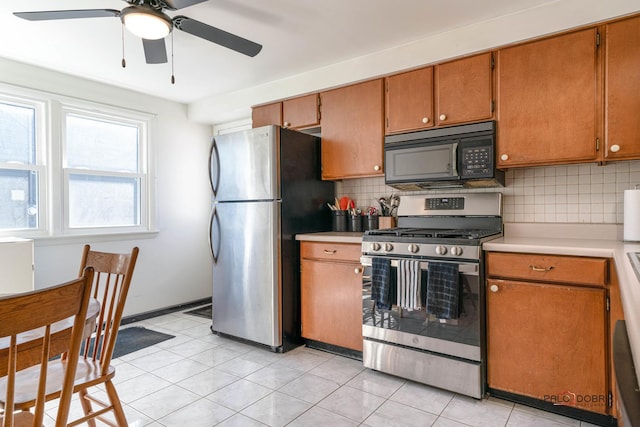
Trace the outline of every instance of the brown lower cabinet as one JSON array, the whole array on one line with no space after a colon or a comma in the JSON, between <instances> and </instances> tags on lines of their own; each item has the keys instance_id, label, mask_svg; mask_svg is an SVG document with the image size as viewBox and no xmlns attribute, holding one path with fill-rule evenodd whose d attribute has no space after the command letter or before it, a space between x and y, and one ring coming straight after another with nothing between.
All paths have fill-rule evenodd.
<instances>
[{"instance_id":1,"label":"brown lower cabinet","mask_svg":"<svg viewBox=\"0 0 640 427\"><path fill-rule=\"evenodd\" d=\"M300 245L301 271L301 312L302 336L307 339L362 352L362 267L359 261L361 245L355 244L312 242L303 241Z\"/></svg>"},{"instance_id":2,"label":"brown lower cabinet","mask_svg":"<svg viewBox=\"0 0 640 427\"><path fill-rule=\"evenodd\" d=\"M604 258L489 252L487 256L487 381L489 388L540 400L555 405L568 406L605 415L614 416L610 355L611 296L618 300L611 286L609 260Z\"/></svg>"}]
</instances>

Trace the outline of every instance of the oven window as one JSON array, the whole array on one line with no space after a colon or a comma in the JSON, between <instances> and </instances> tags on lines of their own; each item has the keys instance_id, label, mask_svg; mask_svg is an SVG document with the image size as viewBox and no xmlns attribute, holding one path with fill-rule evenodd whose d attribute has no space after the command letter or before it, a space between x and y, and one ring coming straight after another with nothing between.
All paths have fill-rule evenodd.
<instances>
[{"instance_id":1,"label":"oven window","mask_svg":"<svg viewBox=\"0 0 640 427\"><path fill-rule=\"evenodd\" d=\"M421 275L421 297L423 309L411 311L399 308L395 303L389 311L375 307L375 303L371 298L371 281L364 279L363 284L363 324L384 329L388 329L431 338L455 342L472 346L480 346L480 295L479 276L460 273L460 299L459 318L445 321L428 316L424 308L426 299L427 279L427 272L423 271ZM391 266L390 277L390 301L397 301L396 268Z\"/></svg>"}]
</instances>

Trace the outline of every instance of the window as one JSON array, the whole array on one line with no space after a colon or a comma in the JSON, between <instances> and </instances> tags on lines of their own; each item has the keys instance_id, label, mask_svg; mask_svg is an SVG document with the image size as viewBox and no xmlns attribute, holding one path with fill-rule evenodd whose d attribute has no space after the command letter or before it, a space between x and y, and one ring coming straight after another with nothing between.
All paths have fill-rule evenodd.
<instances>
[{"instance_id":1,"label":"window","mask_svg":"<svg viewBox=\"0 0 640 427\"><path fill-rule=\"evenodd\" d=\"M65 204L66 217L65 228L70 229L113 227L138 227L142 225L143 218L141 212L145 195L143 162L140 161L145 131L144 123L114 116L97 115L69 109L65 109L63 114L64 120L64 177L66 193Z\"/></svg>"},{"instance_id":2,"label":"window","mask_svg":"<svg viewBox=\"0 0 640 427\"><path fill-rule=\"evenodd\" d=\"M21 100L10 97L0 97L0 230L37 230L41 222L39 211L39 196L40 180L43 170L39 153L40 139L37 135L43 112L43 104L26 99Z\"/></svg>"},{"instance_id":3,"label":"window","mask_svg":"<svg viewBox=\"0 0 640 427\"><path fill-rule=\"evenodd\" d=\"M0 86L0 235L28 237L149 231L153 223L150 195L148 152L149 127L152 120L151 115L44 94L34 99L33 93L12 88L6 92Z\"/></svg>"}]
</instances>

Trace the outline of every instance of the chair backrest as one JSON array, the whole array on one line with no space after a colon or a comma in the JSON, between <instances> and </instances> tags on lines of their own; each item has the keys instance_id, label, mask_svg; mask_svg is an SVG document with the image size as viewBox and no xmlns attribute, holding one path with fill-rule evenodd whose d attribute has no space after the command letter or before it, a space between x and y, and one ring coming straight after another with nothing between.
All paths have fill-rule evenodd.
<instances>
[{"instance_id":1,"label":"chair backrest","mask_svg":"<svg viewBox=\"0 0 640 427\"><path fill-rule=\"evenodd\" d=\"M80 267L81 272L89 265L95 270L92 296L100 302L101 309L92 343L88 337L86 341L81 356L99 361L103 376L108 371L122 317L127 296L139 250L136 246L127 254L112 253L92 251L89 245L85 244Z\"/></svg>"},{"instance_id":2,"label":"chair backrest","mask_svg":"<svg viewBox=\"0 0 640 427\"><path fill-rule=\"evenodd\" d=\"M0 298L0 338L10 341L6 352L0 360L7 361L6 365L0 367L6 386L4 413L0 418L2 427L11 427L16 422L32 421L33 426L42 426L43 422L48 362L50 358L68 351L70 363L63 379L62 389L55 426L66 426L73 389L75 373L85 325L93 275L93 268L86 268L80 278L53 287ZM37 384L37 395L34 412L19 412L14 414L14 396L17 387L16 376L19 371L36 365L40 365ZM69 329L58 330L54 324L70 318L74 319L70 334L63 333ZM63 346L57 345L61 335L67 340Z\"/></svg>"}]
</instances>

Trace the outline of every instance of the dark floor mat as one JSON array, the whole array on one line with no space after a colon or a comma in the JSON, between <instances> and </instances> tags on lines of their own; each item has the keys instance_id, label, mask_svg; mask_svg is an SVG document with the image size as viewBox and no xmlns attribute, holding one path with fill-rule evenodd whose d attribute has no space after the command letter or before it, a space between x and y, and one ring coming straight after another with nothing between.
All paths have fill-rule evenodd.
<instances>
[{"instance_id":1,"label":"dark floor mat","mask_svg":"<svg viewBox=\"0 0 640 427\"><path fill-rule=\"evenodd\" d=\"M175 336L136 326L122 329L119 330L112 358L120 357L175 337ZM90 350L93 346L93 337L90 344Z\"/></svg>"},{"instance_id":2,"label":"dark floor mat","mask_svg":"<svg viewBox=\"0 0 640 427\"><path fill-rule=\"evenodd\" d=\"M212 306L210 303L209 305L185 312L184 314L188 314L201 317L212 319Z\"/></svg>"}]
</instances>

